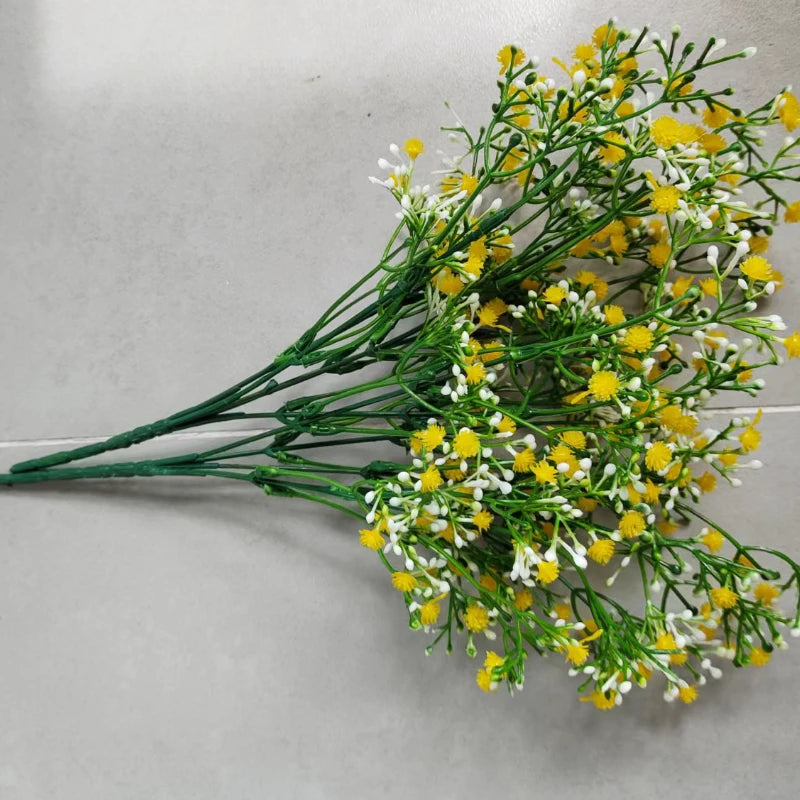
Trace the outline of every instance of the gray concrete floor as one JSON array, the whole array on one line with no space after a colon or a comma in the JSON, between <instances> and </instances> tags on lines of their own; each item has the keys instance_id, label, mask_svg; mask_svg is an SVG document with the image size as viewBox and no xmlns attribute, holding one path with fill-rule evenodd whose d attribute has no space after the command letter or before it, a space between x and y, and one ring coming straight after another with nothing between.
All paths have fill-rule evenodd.
<instances>
[{"instance_id":1,"label":"gray concrete floor","mask_svg":"<svg viewBox=\"0 0 800 800\"><path fill-rule=\"evenodd\" d=\"M384 2L138 1L4 0L0 5L1 146L0 467L51 447L48 438L100 436L156 418L220 389L263 363L300 333L305 321L374 261L392 224L394 208L366 179L388 142L417 135L434 145L448 99L469 123L480 121L491 99L495 52L509 40L545 57L567 53L611 13L633 27L649 21L664 34L675 20L692 36L723 35L734 48L757 44L760 56L730 70L744 97L764 97L799 79L795 45L800 31L794 2L676 2L646 8L635 2ZM702 796L782 798L795 797L799 653L778 654L766 669L730 672L689 709L664 705L657 690L633 697L613 715L576 703L574 688L557 659L532 663L524 693L486 697L473 687L474 665L461 655L424 657L424 638L407 630L404 609L345 518L219 484L133 481L128 484L3 492L0 503L0 797L4 800L430 797L556 795L563 798ZM800 444L798 368L774 370L764 396L764 470L750 476L744 489L714 494L707 507L744 536L760 537L798 557L796 477ZM770 253L788 282L771 307L797 324L800 287L795 268L800 226L780 232Z\"/></svg>"}]
</instances>

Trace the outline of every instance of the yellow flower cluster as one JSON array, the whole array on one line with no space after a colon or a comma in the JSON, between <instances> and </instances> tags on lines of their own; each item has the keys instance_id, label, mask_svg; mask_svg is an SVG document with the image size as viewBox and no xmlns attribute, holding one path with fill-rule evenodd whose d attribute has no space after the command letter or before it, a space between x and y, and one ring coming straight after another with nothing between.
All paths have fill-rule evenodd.
<instances>
[{"instance_id":1,"label":"yellow flower cluster","mask_svg":"<svg viewBox=\"0 0 800 800\"><path fill-rule=\"evenodd\" d=\"M475 682L485 692L523 684L526 645L563 654L572 674L585 677L583 698L602 710L618 706L633 685L644 686L658 673L666 682L665 699L694 703L706 678L720 675L715 658L762 666L781 641L772 634L795 618L778 610L783 585L752 551L696 512L697 501L723 483L738 486L742 470L761 466L745 459L761 445L760 412L751 420L733 419L720 430L705 428L703 406L717 393L732 390L755 395L764 385L755 370L779 360L778 345L788 358L800 357L800 331L782 336L783 320L754 313L783 282L765 254L778 216L736 186L774 185L795 178L793 144L786 142L772 166L752 180L733 143L753 127L800 125L800 106L789 91L751 113L739 112L705 89L702 61L690 76L676 73L657 44L608 23L575 48L571 64L554 59L566 78L559 92L519 47L508 45L498 53L501 90L492 126L476 136L463 130L467 153L451 161L438 194L424 198L408 189L413 162L425 152L421 141L405 142L410 164L396 166L386 187L396 195L413 245L430 255L425 267L425 344L399 358L403 370L435 345L438 361L415 391L421 423L406 431L410 461L375 483L365 496L369 528L360 531L363 546L401 560L390 581L405 597L412 624L440 637L455 628L466 633L468 655L477 655L480 638L507 643L505 653L488 650ZM524 236L491 188L506 184L524 201L546 210L543 231ZM621 615L611 595L618 574L635 562L646 598L645 611ZM768 196L786 222L800 222L800 201L786 202L771 188ZM661 58L663 74L641 71L644 63ZM699 611L685 599L687 583L701 600ZM652 75L661 80L662 98L652 102ZM661 592L678 607L654 601ZM604 575L597 585L588 563ZM679 533L688 521L700 532Z\"/></svg>"}]
</instances>

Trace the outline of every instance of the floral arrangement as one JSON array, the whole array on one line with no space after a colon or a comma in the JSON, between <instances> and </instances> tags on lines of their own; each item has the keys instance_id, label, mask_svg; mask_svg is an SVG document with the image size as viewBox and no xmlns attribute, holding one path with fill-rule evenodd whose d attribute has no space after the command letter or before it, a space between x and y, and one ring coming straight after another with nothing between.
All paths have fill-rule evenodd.
<instances>
[{"instance_id":1,"label":"floral arrangement","mask_svg":"<svg viewBox=\"0 0 800 800\"><path fill-rule=\"evenodd\" d=\"M471 132L459 120L445 129L454 148L432 184L418 180L425 145L413 137L378 162L383 176L371 179L398 201L397 225L377 265L333 303L301 337L264 368L207 401L108 440L15 465L0 483L10 485L40 481L141 476L211 476L250 482L269 495L310 499L355 516L360 544L375 552L407 609L410 625L450 651L458 634L478 662L477 685L485 691L521 688L530 653L563 657L583 697L602 710L616 707L633 686L659 685L666 699L693 703L706 680L721 676L720 662L761 667L800 630L799 565L783 553L738 539L700 511L702 496L723 483L739 487L760 442L759 414L708 427L707 403L721 392L754 395L765 386L757 371L800 355L800 332L787 335L781 318L758 311L762 301L782 287L782 276L766 256L775 224L800 222L800 202L784 199L782 185L797 180L798 144L791 136L770 146L763 141L770 126L792 131L800 124L800 103L787 88L752 110L737 107L732 89L703 89L708 71L724 79L725 65L756 50L723 54L724 40L683 44L677 27L668 36L619 28L613 20L576 47L571 65L554 59L558 81L514 45L500 50L498 90L487 125ZM230 421L256 420L261 427L250 435L197 454L81 466L74 463L170 433ZM256 402L325 375L342 375L342 387L286 400L267 412ZM371 442L379 459L353 466L328 457ZM626 605L615 593L615 581L624 574L640 596Z\"/></svg>"}]
</instances>

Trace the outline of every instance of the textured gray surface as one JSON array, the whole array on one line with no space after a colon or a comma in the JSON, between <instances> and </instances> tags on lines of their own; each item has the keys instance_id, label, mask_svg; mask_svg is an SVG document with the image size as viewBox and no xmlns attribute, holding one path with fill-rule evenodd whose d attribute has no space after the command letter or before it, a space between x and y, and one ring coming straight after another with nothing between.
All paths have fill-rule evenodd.
<instances>
[{"instance_id":1,"label":"textured gray surface","mask_svg":"<svg viewBox=\"0 0 800 800\"><path fill-rule=\"evenodd\" d=\"M545 58L568 51L612 12L632 26L648 22L663 33L674 20L696 37L718 32L734 46L759 45L759 59L740 64L733 78L755 100L797 79L795 44L800 31L793 2L675 2L642 15L635 2L373 2L281 4L270 2L3 0L0 10L2 292L0 296L0 468L42 449L33 439L99 435L148 420L213 392L264 362L299 333L304 321L376 258L393 220L391 203L365 181L388 142L417 135L434 144L447 98L468 122L478 122L491 99L494 52L510 39ZM345 518L211 482L124 485L2 492L0 505L0 798L11 800L420 797L555 795L565 799L697 795L795 797L799 654L778 654L766 669L729 672L690 708L665 706L657 690L636 694L616 713L602 714L577 701L559 658L535 663L523 694L486 697L474 689L474 664L462 655L424 657L424 636L407 631L403 606ZM707 507L745 537L748 531L798 556L796 479L800 434L798 369L776 371L765 394L763 471L749 475L744 489L715 493ZM782 231L771 254L789 284L772 308L798 320L797 227Z\"/></svg>"}]
</instances>

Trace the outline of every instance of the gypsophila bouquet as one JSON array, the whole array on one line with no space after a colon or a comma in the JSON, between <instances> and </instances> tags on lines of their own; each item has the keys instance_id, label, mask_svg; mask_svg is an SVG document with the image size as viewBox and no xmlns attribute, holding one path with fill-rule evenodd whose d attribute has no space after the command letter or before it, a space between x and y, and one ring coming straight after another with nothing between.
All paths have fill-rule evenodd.
<instances>
[{"instance_id":1,"label":"gypsophila bouquet","mask_svg":"<svg viewBox=\"0 0 800 800\"><path fill-rule=\"evenodd\" d=\"M644 31L624 30L611 21L575 48L571 64L555 60L546 77L518 46L500 49L497 94L486 126L472 132L458 121L446 128L453 149L432 184L417 178L425 147L417 138L392 147L375 182L396 199L398 223L379 262L269 365L211 399L156 422L87 446L18 464L0 482L9 484L81 478L148 476L213 476L251 482L269 495L310 499L356 516L359 544L374 551L406 607L411 627L450 650L460 635L470 656L478 657L477 684L482 689L521 688L530 653L561 655L585 699L604 710L618 705L633 685L657 684L667 699L692 703L708 677L720 677L720 661L762 667L800 626L797 586L800 568L790 557L722 529L700 510L701 497L723 483L739 487L743 471L758 468L759 414L707 428L703 408L720 392L754 395L765 385L757 371L800 354L800 332L787 335L781 318L758 311L761 301L781 288L782 276L766 256L776 222L800 222L800 203L784 196L800 165L793 137L764 143L768 127L793 131L800 123L800 103L785 89L750 110L737 106L732 89L703 89L706 74L755 52L724 53L722 39L698 46ZM75 462L167 434L231 420L260 420L253 434L197 454L76 467ZM256 402L324 375L344 376L338 388L262 406ZM355 467L336 455L371 442L376 459ZM634 605L615 595L615 579L626 571L639 589Z\"/></svg>"}]
</instances>

